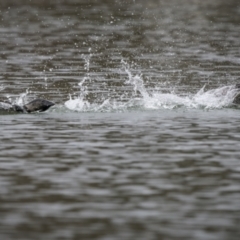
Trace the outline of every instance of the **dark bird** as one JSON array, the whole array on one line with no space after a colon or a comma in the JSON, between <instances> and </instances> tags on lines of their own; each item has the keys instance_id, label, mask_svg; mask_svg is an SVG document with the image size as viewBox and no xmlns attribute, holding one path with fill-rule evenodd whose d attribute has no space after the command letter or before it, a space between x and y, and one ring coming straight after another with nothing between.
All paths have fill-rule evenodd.
<instances>
[{"instance_id":1,"label":"dark bird","mask_svg":"<svg viewBox=\"0 0 240 240\"><path fill-rule=\"evenodd\" d=\"M50 108L50 107L55 105L55 103L51 102L50 101L38 98L22 106L16 105L17 104L12 104L8 102L0 102L0 110L5 110L18 112L25 113L39 112L43 112Z\"/></svg>"},{"instance_id":2,"label":"dark bird","mask_svg":"<svg viewBox=\"0 0 240 240\"><path fill-rule=\"evenodd\" d=\"M28 103L23 106L24 111L28 112L29 113L39 111L39 112L43 112L50 108L51 106L55 105L54 103L47 100L41 99L36 99Z\"/></svg>"}]
</instances>

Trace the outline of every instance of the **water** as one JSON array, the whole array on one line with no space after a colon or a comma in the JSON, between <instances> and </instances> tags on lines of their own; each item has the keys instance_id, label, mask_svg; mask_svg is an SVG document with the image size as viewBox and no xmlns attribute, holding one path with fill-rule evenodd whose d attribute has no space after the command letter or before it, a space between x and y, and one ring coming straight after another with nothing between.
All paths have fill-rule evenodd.
<instances>
[{"instance_id":1,"label":"water","mask_svg":"<svg viewBox=\"0 0 240 240\"><path fill-rule=\"evenodd\" d=\"M163 1L39 1L1 1L0 16L0 55L0 98L21 105L38 96L57 103L45 113L21 114L0 110L0 239L150 239L181 239L238 240L240 236L239 226L240 222L240 177L239 152L240 110L232 102L237 93L232 85L239 83L240 35L240 5L235 1L180 1L175 0Z\"/></svg>"}]
</instances>

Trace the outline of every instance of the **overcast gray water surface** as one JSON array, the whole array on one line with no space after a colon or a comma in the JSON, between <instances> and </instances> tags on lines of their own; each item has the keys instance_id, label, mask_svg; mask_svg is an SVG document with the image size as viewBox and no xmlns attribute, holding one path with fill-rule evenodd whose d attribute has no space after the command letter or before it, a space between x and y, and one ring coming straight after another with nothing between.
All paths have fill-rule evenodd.
<instances>
[{"instance_id":1,"label":"overcast gray water surface","mask_svg":"<svg viewBox=\"0 0 240 240\"><path fill-rule=\"evenodd\" d=\"M0 111L0 239L6 240L47 239L127 239L150 240L161 239L240 240L240 108L231 105L233 98L231 86L240 81L240 4L236 1L215 0L207 1L198 0L138 1L88 1L49 1L5 0L0 2L0 98L20 105L38 96L57 103L45 113L23 114Z\"/></svg>"}]
</instances>

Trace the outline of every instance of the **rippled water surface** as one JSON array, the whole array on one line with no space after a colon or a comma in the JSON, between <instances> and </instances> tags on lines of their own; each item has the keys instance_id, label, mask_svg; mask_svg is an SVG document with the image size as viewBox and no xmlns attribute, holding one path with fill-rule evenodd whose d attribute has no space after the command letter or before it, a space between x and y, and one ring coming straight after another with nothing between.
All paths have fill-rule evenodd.
<instances>
[{"instance_id":1,"label":"rippled water surface","mask_svg":"<svg viewBox=\"0 0 240 240\"><path fill-rule=\"evenodd\" d=\"M144 1L73 1L3 0L0 4L0 100L22 105L38 96L53 101L57 104L44 113L22 114L0 110L0 239L8 240L15 239L138 239L149 240L161 239L240 240L240 154L240 108L232 103L237 93L233 85L240 82L240 4L236 1L213 0L209 1L192 0Z\"/></svg>"}]
</instances>

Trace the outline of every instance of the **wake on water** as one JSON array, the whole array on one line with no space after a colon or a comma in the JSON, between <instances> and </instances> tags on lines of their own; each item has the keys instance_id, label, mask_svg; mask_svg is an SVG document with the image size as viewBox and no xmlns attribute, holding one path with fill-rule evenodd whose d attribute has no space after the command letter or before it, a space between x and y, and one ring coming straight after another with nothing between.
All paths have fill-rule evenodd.
<instances>
[{"instance_id":1,"label":"wake on water","mask_svg":"<svg viewBox=\"0 0 240 240\"><path fill-rule=\"evenodd\" d=\"M122 60L122 64L124 72L128 77L127 81L125 83L132 86L134 94L126 101L122 101L118 99L106 99L101 103L91 103L85 99L88 93L86 87L84 87L84 83L90 79L89 74L79 83L80 92L78 97L72 98L70 95L70 99L64 103L64 110L62 105L56 105L52 111L64 111L87 112L102 112L127 111L133 109L174 109L178 108L207 109L218 109L233 106L233 101L240 91L233 85L221 87L212 90L206 91L204 86L195 94L189 94L186 96L180 96L174 93L162 93L160 90L148 92L144 85L144 82L140 74L133 75L128 64ZM28 92L20 95L14 102L9 98L10 102L22 106L26 101ZM140 93L140 97L136 97L136 92Z\"/></svg>"}]
</instances>

